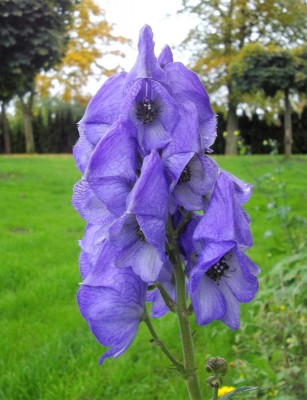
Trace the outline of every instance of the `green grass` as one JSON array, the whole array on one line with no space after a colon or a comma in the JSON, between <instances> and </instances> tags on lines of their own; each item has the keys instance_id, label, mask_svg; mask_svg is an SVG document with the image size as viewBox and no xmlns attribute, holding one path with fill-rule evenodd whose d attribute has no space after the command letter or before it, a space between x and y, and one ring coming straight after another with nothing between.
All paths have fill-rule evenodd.
<instances>
[{"instance_id":1,"label":"green grass","mask_svg":"<svg viewBox=\"0 0 307 400\"><path fill-rule=\"evenodd\" d=\"M0 161L1 220L0 225L0 278L1 285L0 304L1 342L0 365L0 400L93 400L97 399L120 400L140 399L145 400L171 399L182 400L188 398L181 378L170 372L168 360L149 342L151 337L142 323L139 333L131 348L117 360L108 359L101 368L97 362L104 350L95 340L79 313L75 298L80 280L78 268L78 240L82 237L85 224L71 206L72 185L81 177L70 156L2 157ZM307 218L306 205L307 157L298 156L285 163L278 157L253 156L249 157L215 157L223 168L252 183L261 175L269 171L273 174L272 185L276 179L286 183L288 194L287 201L292 210L288 216L297 215ZM265 278L273 264L291 252L291 245L287 234L276 217L268 218L268 193L257 186L246 209L251 216L255 247L248 253L262 268L262 288L267 283ZM195 343L202 388L208 399L210 395L205 386L204 362L209 355L220 355L233 362L235 355L233 347L237 333L229 331L223 324L216 322L205 328L196 328ZM155 322L157 331L174 352L180 352L177 324L173 314ZM242 306L242 326L248 318L255 303ZM239 357L249 361L258 368L257 360L243 352ZM231 370L229 380L224 384L231 384L231 378L238 379L238 371ZM264 240L264 234L268 230L273 234ZM275 172L280 166L284 171L280 174ZM246 380L243 384L258 384ZM266 363L263 368L269 369Z\"/></svg>"}]
</instances>

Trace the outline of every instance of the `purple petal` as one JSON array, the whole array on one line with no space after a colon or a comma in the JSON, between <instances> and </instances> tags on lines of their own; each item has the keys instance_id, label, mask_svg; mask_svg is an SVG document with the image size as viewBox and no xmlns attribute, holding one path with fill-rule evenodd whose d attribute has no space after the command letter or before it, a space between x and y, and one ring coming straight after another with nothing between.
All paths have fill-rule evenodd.
<instances>
[{"instance_id":1,"label":"purple petal","mask_svg":"<svg viewBox=\"0 0 307 400\"><path fill-rule=\"evenodd\" d=\"M141 174L134 187L129 198L128 211L137 215L138 216L152 216L160 219L166 222L167 218L168 188L161 159L156 151L153 151L152 153L144 158Z\"/></svg>"},{"instance_id":2,"label":"purple petal","mask_svg":"<svg viewBox=\"0 0 307 400\"><path fill-rule=\"evenodd\" d=\"M156 249L150 245L145 243L143 243L137 247L137 251L135 252L132 267L135 273L141 277L142 281L147 282L152 282L156 280L159 274L162 267L163 263Z\"/></svg>"},{"instance_id":3,"label":"purple petal","mask_svg":"<svg viewBox=\"0 0 307 400\"><path fill-rule=\"evenodd\" d=\"M91 286L83 285L79 291L78 296L78 302L81 313L89 325L93 333L101 344L105 346L111 346L111 349L102 357L101 362L107 357L111 356L116 357L123 353L131 344L137 332L139 323L145 310L145 298L147 285L143 283L130 269L123 269L111 268L105 265L104 274L106 278L106 286Z\"/></svg>"},{"instance_id":4,"label":"purple petal","mask_svg":"<svg viewBox=\"0 0 307 400\"><path fill-rule=\"evenodd\" d=\"M235 195L234 188L232 183L225 174L221 173L215 186L210 202L202 219L195 230L194 237L196 240L201 239L217 241L235 241L239 244L249 247L252 246L252 238L248 223L244 215Z\"/></svg>"},{"instance_id":5,"label":"purple petal","mask_svg":"<svg viewBox=\"0 0 307 400\"><path fill-rule=\"evenodd\" d=\"M244 205L249 199L252 193L252 185L247 183L243 181L226 171L220 168L220 173L223 173L233 182L234 186L236 195L240 204L240 205Z\"/></svg>"},{"instance_id":6,"label":"purple petal","mask_svg":"<svg viewBox=\"0 0 307 400\"><path fill-rule=\"evenodd\" d=\"M234 330L238 329L240 326L240 304L238 300L234 297L229 288L223 288L223 293L226 300L227 306L227 310L225 314L221 320L231 329Z\"/></svg>"},{"instance_id":7,"label":"purple petal","mask_svg":"<svg viewBox=\"0 0 307 400\"><path fill-rule=\"evenodd\" d=\"M196 289L190 294L193 307L195 313L195 317L196 321L199 325L206 325L215 320L222 319L226 312L226 303L225 299L223 295L216 285L216 284L211 281L211 279L204 275Z\"/></svg>"},{"instance_id":8,"label":"purple petal","mask_svg":"<svg viewBox=\"0 0 307 400\"><path fill-rule=\"evenodd\" d=\"M158 57L158 62L162 69L169 63L173 62L173 55L171 50L169 46L167 44L162 50L162 51Z\"/></svg>"},{"instance_id":9,"label":"purple petal","mask_svg":"<svg viewBox=\"0 0 307 400\"><path fill-rule=\"evenodd\" d=\"M196 267L192 271L190 277L190 291L193 292L196 290L201 280L204 275L215 263L235 246L235 242L209 242L203 249L203 251L199 254ZM197 229L199 225L195 228Z\"/></svg>"},{"instance_id":10,"label":"purple petal","mask_svg":"<svg viewBox=\"0 0 307 400\"><path fill-rule=\"evenodd\" d=\"M178 181L183 170L188 163L194 155L194 153L192 152L183 152L179 153L176 153L163 160L163 161L165 168L165 173L170 183L170 191L172 192L174 189Z\"/></svg>"},{"instance_id":11,"label":"purple petal","mask_svg":"<svg viewBox=\"0 0 307 400\"><path fill-rule=\"evenodd\" d=\"M119 176L133 182L136 176L135 173L137 166L137 153L135 140L133 139L131 129L121 123L117 123L109 130L107 136L102 139L95 149L90 160L87 175L88 181L93 181L102 177Z\"/></svg>"},{"instance_id":12,"label":"purple petal","mask_svg":"<svg viewBox=\"0 0 307 400\"><path fill-rule=\"evenodd\" d=\"M172 141L168 145L163 151L163 159L166 159L173 155L177 153L199 152L200 148L199 131L198 114L197 110L195 106L191 101L188 101L178 107L179 116L179 120L172 133Z\"/></svg>"},{"instance_id":13,"label":"purple petal","mask_svg":"<svg viewBox=\"0 0 307 400\"><path fill-rule=\"evenodd\" d=\"M142 151L146 153L150 152L153 149L164 147L171 139L171 132L176 124L177 122L177 110L174 100L163 86L158 82L146 79L136 81L127 94L122 109L121 118L124 122L128 121L134 125L137 129L137 138ZM153 103L157 110L155 119L153 118L152 122L145 123L138 117L137 112L138 106L143 103L145 99Z\"/></svg>"},{"instance_id":14,"label":"purple petal","mask_svg":"<svg viewBox=\"0 0 307 400\"><path fill-rule=\"evenodd\" d=\"M80 136L78 141L73 148L73 155L76 162L77 168L83 173L84 173L88 164L88 162L93 151L94 147L86 138L84 134L82 129L80 127L78 128Z\"/></svg>"},{"instance_id":15,"label":"purple petal","mask_svg":"<svg viewBox=\"0 0 307 400\"><path fill-rule=\"evenodd\" d=\"M126 200L128 195L132 188L132 183L121 177L109 177L94 179L90 177L89 183L91 187L99 199L104 203L111 213L118 217L122 215L126 210Z\"/></svg>"},{"instance_id":16,"label":"purple petal","mask_svg":"<svg viewBox=\"0 0 307 400\"><path fill-rule=\"evenodd\" d=\"M211 107L208 95L207 94L197 75L193 72L189 70L182 64L177 62L166 64L164 70L169 80L169 83L172 89L173 95L180 104L188 100L193 101L198 111L201 130L201 134L202 148L209 148L214 143L216 136L216 117Z\"/></svg>"},{"instance_id":17,"label":"purple petal","mask_svg":"<svg viewBox=\"0 0 307 400\"><path fill-rule=\"evenodd\" d=\"M80 213L81 217L85 219L89 223L94 224L98 224L107 225L114 221L115 218L106 207L99 199L90 187L87 181L82 178L74 187L74 192L72 200L73 207Z\"/></svg>"},{"instance_id":18,"label":"purple petal","mask_svg":"<svg viewBox=\"0 0 307 400\"><path fill-rule=\"evenodd\" d=\"M79 123L79 125L82 129L88 141L95 146L104 135L106 131L106 129L116 121L118 117L120 108L123 101L123 89L127 73L125 72L120 72L107 80L96 94L91 100L88 105L84 116Z\"/></svg>"},{"instance_id":19,"label":"purple petal","mask_svg":"<svg viewBox=\"0 0 307 400\"><path fill-rule=\"evenodd\" d=\"M154 47L153 34L150 26L144 25L140 32L138 45L138 49L139 53L135 64L132 69L129 73L127 77L127 83L128 85L132 83L136 80L142 78L151 78L157 81L164 82L166 83L166 77L158 62L158 61L154 53Z\"/></svg>"}]
</instances>

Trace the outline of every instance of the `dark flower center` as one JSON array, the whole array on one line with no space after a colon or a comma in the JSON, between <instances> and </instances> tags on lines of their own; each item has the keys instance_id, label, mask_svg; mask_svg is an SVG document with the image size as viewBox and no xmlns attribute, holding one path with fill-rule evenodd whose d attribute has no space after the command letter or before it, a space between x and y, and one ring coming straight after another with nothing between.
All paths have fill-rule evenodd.
<instances>
[{"instance_id":1,"label":"dark flower center","mask_svg":"<svg viewBox=\"0 0 307 400\"><path fill-rule=\"evenodd\" d=\"M136 233L138 238L139 238L139 240L143 242L147 242L146 238L144 234L139 225L138 225L136 229Z\"/></svg>"},{"instance_id":2,"label":"dark flower center","mask_svg":"<svg viewBox=\"0 0 307 400\"><path fill-rule=\"evenodd\" d=\"M219 261L212 266L206 273L207 276L211 279L218 284L222 277L225 276L225 272L229 270L229 266L226 261L224 257L222 257Z\"/></svg>"},{"instance_id":3,"label":"dark flower center","mask_svg":"<svg viewBox=\"0 0 307 400\"><path fill-rule=\"evenodd\" d=\"M186 165L182 172L178 181L178 185L189 182L191 178L191 171L188 165Z\"/></svg>"},{"instance_id":4,"label":"dark flower center","mask_svg":"<svg viewBox=\"0 0 307 400\"><path fill-rule=\"evenodd\" d=\"M158 109L154 102L149 100L145 97L143 101L144 102L139 102L137 105L136 115L138 120L140 120L143 124L147 124L153 122L157 117L158 113Z\"/></svg>"}]
</instances>

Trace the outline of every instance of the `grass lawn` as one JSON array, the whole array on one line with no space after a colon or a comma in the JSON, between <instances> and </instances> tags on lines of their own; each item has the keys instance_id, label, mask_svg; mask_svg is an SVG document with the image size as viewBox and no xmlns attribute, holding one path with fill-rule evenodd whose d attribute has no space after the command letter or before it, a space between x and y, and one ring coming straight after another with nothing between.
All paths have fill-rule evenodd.
<instances>
[{"instance_id":1,"label":"grass lawn","mask_svg":"<svg viewBox=\"0 0 307 400\"><path fill-rule=\"evenodd\" d=\"M77 241L82 237L85 224L71 206L72 185L81 177L71 156L1 156L0 161L0 204L1 210L0 235L0 321L1 325L0 348L0 400L125 400L140 399L145 400L188 399L182 379L170 371L168 361L160 351L152 346L145 324L141 324L138 336L126 354L116 360L108 359L102 367L98 366L98 360L104 350L95 340L79 313L75 298L80 280L78 268L79 247ZM268 172L272 174L259 185L255 186L254 193L246 208L252 219L252 229L255 245L248 253L262 269L261 288L265 288L267 276L272 265L293 251L291 241L296 242L298 238L289 235L275 214L270 215L273 206L270 197L275 196L281 207L291 207L288 218L296 215L307 218L306 202L307 198L307 156L295 156L287 163L280 157L260 156L226 157L215 157L221 166L244 180L254 183L258 177ZM236 356L234 349L237 332L232 332L221 323L215 322L203 329L196 327L195 343L202 389L209 400L210 394L205 384L207 374L204 370L205 359L211 355L219 355L233 362ZM160 336L174 352L180 353L177 322L172 314L161 320L154 321ZM250 356L247 350L240 353L240 358L248 360L256 368L269 368L267 364L260 366L256 358ZM242 306L242 327L248 321L254 303ZM237 369L232 369L226 384L232 384L231 379L240 379ZM253 382L251 375L243 384L261 385L261 382ZM287 191L278 197L278 191L285 182Z\"/></svg>"}]
</instances>

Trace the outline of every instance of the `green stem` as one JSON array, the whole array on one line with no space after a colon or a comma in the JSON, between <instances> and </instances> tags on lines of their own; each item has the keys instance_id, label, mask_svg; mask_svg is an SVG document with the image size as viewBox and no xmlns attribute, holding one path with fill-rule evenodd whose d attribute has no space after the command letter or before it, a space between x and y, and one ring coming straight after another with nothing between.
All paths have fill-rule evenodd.
<instances>
[{"instance_id":1,"label":"green stem","mask_svg":"<svg viewBox=\"0 0 307 400\"><path fill-rule=\"evenodd\" d=\"M179 322L185 371L185 378L186 384L189 394L191 400L201 400L201 394L197 377L194 356L194 349L190 324L189 317L189 311L186 302L186 287L185 274L183 270L180 258L179 250L173 225L171 219L168 224L169 242L168 250L171 262L173 263L176 284L177 306L177 313Z\"/></svg>"},{"instance_id":2,"label":"green stem","mask_svg":"<svg viewBox=\"0 0 307 400\"><path fill-rule=\"evenodd\" d=\"M147 326L149 330L156 345L160 347L162 351L172 363L177 370L181 373L184 371L184 366L179 362L176 359L169 351L165 345L159 338L152 324L148 314L146 310L143 319Z\"/></svg>"},{"instance_id":3,"label":"green stem","mask_svg":"<svg viewBox=\"0 0 307 400\"><path fill-rule=\"evenodd\" d=\"M213 395L212 400L218 400L218 388L213 388Z\"/></svg>"}]
</instances>

